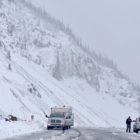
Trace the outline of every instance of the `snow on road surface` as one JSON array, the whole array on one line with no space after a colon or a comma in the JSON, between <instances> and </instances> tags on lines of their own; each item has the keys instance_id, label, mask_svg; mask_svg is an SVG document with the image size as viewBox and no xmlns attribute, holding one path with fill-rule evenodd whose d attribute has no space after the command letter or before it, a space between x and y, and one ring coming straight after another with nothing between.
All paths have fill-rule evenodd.
<instances>
[{"instance_id":1,"label":"snow on road surface","mask_svg":"<svg viewBox=\"0 0 140 140\"><path fill-rule=\"evenodd\" d=\"M5 140L138 140L140 139L140 135L139 134L129 133L125 133L125 131L123 130L112 129L90 128L73 128L69 130L66 130L63 134L63 131L59 130L45 130L42 132L32 133L31 135L27 135L19 137L17 137L9 139L2 139Z\"/></svg>"},{"instance_id":2,"label":"snow on road surface","mask_svg":"<svg viewBox=\"0 0 140 140\"><path fill-rule=\"evenodd\" d=\"M0 137L1 139L17 135L24 134L28 132L30 133L39 129L41 124L43 128L48 124L44 114L50 115L50 108L56 106L72 106L74 114L74 125L78 127L90 127L88 126L97 127L125 127L125 119L130 115L134 119L139 116L139 111L140 89L127 79L117 68L111 61L102 58L95 53L90 52L86 47L81 44L71 32L71 30L67 29L62 23L54 19L46 13L23 0L0 0L0 115L3 116L13 115L27 122L31 120L31 115L34 115L34 121L32 125L23 122L11 123L0 121ZM61 135L56 137L62 139L71 139L77 135L78 131L70 130L69 132L75 134ZM21 137L21 139L28 139L34 140L45 136L37 133L35 136L31 135L32 136ZM92 133L88 135L82 133L85 130L80 130L81 135L80 138L85 137L93 137ZM55 139L54 132L52 131L46 131L45 135L53 136L51 139ZM40 122L37 126L36 122Z\"/></svg>"},{"instance_id":3,"label":"snow on road surface","mask_svg":"<svg viewBox=\"0 0 140 140\"><path fill-rule=\"evenodd\" d=\"M43 125L39 122L25 121L9 122L7 120L7 122L3 120L0 120L0 139L9 138L14 136L21 135L31 133L38 131L42 131L43 129Z\"/></svg>"}]
</instances>

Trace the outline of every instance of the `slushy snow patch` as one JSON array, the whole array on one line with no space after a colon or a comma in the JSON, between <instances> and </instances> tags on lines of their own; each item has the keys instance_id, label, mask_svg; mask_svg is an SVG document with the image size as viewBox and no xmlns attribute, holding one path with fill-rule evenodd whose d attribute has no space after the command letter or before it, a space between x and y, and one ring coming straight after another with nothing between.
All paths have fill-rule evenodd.
<instances>
[{"instance_id":1,"label":"slushy snow patch","mask_svg":"<svg viewBox=\"0 0 140 140\"><path fill-rule=\"evenodd\" d=\"M23 122L19 121L15 122L7 122L3 120L0 120L0 139L2 139L15 136L26 134L33 133L31 132L41 131L43 127L42 124L41 124L38 122Z\"/></svg>"}]
</instances>

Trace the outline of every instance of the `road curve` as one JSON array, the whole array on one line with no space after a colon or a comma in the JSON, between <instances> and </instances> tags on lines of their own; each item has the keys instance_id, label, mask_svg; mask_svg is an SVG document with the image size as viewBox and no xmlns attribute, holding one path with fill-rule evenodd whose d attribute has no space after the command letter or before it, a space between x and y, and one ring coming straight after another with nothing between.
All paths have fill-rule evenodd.
<instances>
[{"instance_id":1,"label":"road curve","mask_svg":"<svg viewBox=\"0 0 140 140\"><path fill-rule=\"evenodd\" d=\"M6 139L3 140L140 140L140 135L138 134L130 133L125 133L125 131L123 130L111 129L87 128L71 128L73 129L65 130L64 134L62 130L45 130L41 132L33 133L29 135L26 135L12 138Z\"/></svg>"},{"instance_id":2,"label":"road curve","mask_svg":"<svg viewBox=\"0 0 140 140\"><path fill-rule=\"evenodd\" d=\"M103 129L103 128L101 129L97 128L99 129L93 128L95 129L91 128L86 128L88 129L79 128L81 129L77 129L81 132L81 135L79 139L80 140L140 140L140 135L138 134L139 135L132 133L127 133L123 130L111 129Z\"/></svg>"},{"instance_id":3,"label":"road curve","mask_svg":"<svg viewBox=\"0 0 140 140\"><path fill-rule=\"evenodd\" d=\"M54 130L52 131L44 130L40 132L35 132L27 135L23 135L10 138L4 139L2 140L42 140L40 139L45 138L49 139L53 136L60 135L62 134L62 131L60 130Z\"/></svg>"}]
</instances>

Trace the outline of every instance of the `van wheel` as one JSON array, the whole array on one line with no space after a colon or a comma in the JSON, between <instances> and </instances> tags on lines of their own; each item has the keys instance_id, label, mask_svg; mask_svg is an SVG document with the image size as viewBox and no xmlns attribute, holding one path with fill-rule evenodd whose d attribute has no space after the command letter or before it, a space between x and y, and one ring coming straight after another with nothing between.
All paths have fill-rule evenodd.
<instances>
[{"instance_id":1,"label":"van wheel","mask_svg":"<svg viewBox=\"0 0 140 140\"><path fill-rule=\"evenodd\" d=\"M50 130L52 128L48 126L47 129Z\"/></svg>"},{"instance_id":2,"label":"van wheel","mask_svg":"<svg viewBox=\"0 0 140 140\"><path fill-rule=\"evenodd\" d=\"M136 133L138 133L138 130L135 130Z\"/></svg>"},{"instance_id":3,"label":"van wheel","mask_svg":"<svg viewBox=\"0 0 140 140\"><path fill-rule=\"evenodd\" d=\"M64 125L62 128L63 132L66 128Z\"/></svg>"}]
</instances>

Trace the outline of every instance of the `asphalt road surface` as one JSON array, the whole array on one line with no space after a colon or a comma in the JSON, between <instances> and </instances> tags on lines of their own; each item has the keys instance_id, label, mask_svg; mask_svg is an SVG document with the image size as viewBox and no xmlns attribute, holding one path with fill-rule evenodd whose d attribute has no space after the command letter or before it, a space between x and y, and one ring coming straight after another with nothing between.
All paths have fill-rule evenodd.
<instances>
[{"instance_id":1,"label":"asphalt road surface","mask_svg":"<svg viewBox=\"0 0 140 140\"><path fill-rule=\"evenodd\" d=\"M59 130L45 130L41 132L33 133L29 135L27 135L16 137L5 139L3 140L140 140L140 134L130 133L125 133L125 131L123 130L111 129L87 128L73 128L69 130L66 130L63 134L63 131Z\"/></svg>"}]
</instances>

